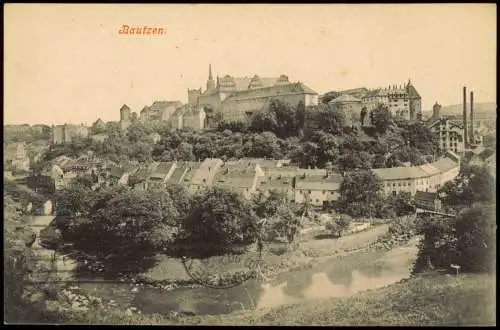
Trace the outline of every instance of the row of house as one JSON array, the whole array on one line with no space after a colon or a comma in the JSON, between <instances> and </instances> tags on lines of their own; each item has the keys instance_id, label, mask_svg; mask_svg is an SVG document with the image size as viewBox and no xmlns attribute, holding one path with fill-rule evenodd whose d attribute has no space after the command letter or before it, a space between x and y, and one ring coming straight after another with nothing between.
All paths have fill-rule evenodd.
<instances>
[{"instance_id":1,"label":"row of house","mask_svg":"<svg viewBox=\"0 0 500 330\"><path fill-rule=\"evenodd\" d=\"M144 190L154 187L162 188L169 184L184 186L191 194L209 187L220 187L236 192L248 199L257 192L268 192L272 190L278 190L284 193L291 202L320 206L339 199L342 175L326 169L304 169L291 165L289 160L273 160L246 158L226 161L216 158L208 158L202 161L152 162L144 165L133 162L118 164L108 161L97 160L91 155L74 159L63 156L57 157L45 171L44 175L53 178L56 191L64 187L74 178L83 174L91 175L96 188L100 186L125 185ZM435 192L446 182L452 180L460 173L460 157L452 152L448 152L446 156L432 163L423 165L377 169L372 170L382 181L384 195L395 195L402 192L408 192L414 197L418 191L427 192Z\"/></svg>"}]
</instances>

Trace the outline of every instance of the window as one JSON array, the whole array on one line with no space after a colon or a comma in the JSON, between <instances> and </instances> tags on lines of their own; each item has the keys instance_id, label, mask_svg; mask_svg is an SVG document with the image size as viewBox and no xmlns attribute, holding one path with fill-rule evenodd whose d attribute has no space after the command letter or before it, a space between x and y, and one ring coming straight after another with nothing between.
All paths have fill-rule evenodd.
<instances>
[{"instance_id":1,"label":"window","mask_svg":"<svg viewBox=\"0 0 500 330\"><path fill-rule=\"evenodd\" d=\"M319 199L316 199L316 203L319 203Z\"/></svg>"},{"instance_id":2,"label":"window","mask_svg":"<svg viewBox=\"0 0 500 330\"><path fill-rule=\"evenodd\" d=\"M395 196L397 195L397 192L396 191L392 191L392 195Z\"/></svg>"},{"instance_id":3,"label":"window","mask_svg":"<svg viewBox=\"0 0 500 330\"><path fill-rule=\"evenodd\" d=\"M311 194L311 190L308 190L308 194Z\"/></svg>"}]
</instances>

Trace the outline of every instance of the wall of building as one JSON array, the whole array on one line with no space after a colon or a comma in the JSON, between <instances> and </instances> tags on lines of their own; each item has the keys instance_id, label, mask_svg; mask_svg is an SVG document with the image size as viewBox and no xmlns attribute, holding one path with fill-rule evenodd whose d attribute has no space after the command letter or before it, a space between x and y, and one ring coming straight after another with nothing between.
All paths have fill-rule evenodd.
<instances>
[{"instance_id":1,"label":"wall of building","mask_svg":"<svg viewBox=\"0 0 500 330\"><path fill-rule=\"evenodd\" d=\"M254 113L260 111L268 111L271 100L274 99L287 103L294 107L296 107L302 100L306 105L306 98L308 102L312 102L308 94L284 94L282 95L274 95L270 97L250 97L243 99L234 100L228 99L222 103L222 119L227 122L237 122L246 121L249 117L249 113Z\"/></svg>"}]
</instances>

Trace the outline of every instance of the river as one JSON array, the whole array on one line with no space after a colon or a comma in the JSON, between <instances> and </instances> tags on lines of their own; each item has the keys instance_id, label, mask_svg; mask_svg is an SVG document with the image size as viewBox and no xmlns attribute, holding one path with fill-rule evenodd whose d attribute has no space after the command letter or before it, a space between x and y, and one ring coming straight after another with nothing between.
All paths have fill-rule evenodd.
<instances>
[{"instance_id":1,"label":"river","mask_svg":"<svg viewBox=\"0 0 500 330\"><path fill-rule=\"evenodd\" d=\"M88 292L106 299L113 299L122 307L135 307L144 314L156 313L163 314L168 314L173 311L179 313L206 315L224 314L236 311L272 307L320 298L346 297L361 291L375 289L395 283L409 276L411 266L417 255L416 240L412 240L408 245L398 247L390 251L380 251L366 252L325 261L308 269L294 270L280 275L268 282L260 282L256 280L251 280L240 286L228 289L214 289L205 287L191 288L181 288L170 291L155 288L139 287L135 289L130 284L118 283L80 283L81 288Z\"/></svg>"},{"instance_id":2,"label":"river","mask_svg":"<svg viewBox=\"0 0 500 330\"><path fill-rule=\"evenodd\" d=\"M201 315L212 314L224 314L236 311L280 306L286 304L298 303L302 301L323 298L346 297L361 291L375 289L395 283L409 276L412 264L417 255L416 238L404 246L401 246L389 251L374 251L357 253L324 261L306 269L293 270L279 275L267 282L250 280L239 286L227 289L214 289L205 287L189 288L179 288L171 291L167 291L159 288L137 287L127 283L96 282L92 283L82 281L79 285L83 291L106 300L114 300L120 308L135 307L144 314L168 314L172 312ZM40 229L49 223L54 217L32 217L32 228L39 234ZM64 272L74 272L75 263L69 265L58 260L58 268ZM37 240L36 245L38 252L49 255L50 251L40 247Z\"/></svg>"}]
</instances>

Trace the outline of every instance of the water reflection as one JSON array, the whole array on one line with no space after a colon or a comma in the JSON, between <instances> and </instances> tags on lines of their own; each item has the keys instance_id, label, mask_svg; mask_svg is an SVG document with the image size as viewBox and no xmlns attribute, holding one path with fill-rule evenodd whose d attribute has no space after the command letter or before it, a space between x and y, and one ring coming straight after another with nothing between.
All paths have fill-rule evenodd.
<instances>
[{"instance_id":1,"label":"water reflection","mask_svg":"<svg viewBox=\"0 0 500 330\"><path fill-rule=\"evenodd\" d=\"M135 294L130 293L130 286L127 293L132 296L132 304L144 313L154 313L167 314L171 311L189 314L226 314L237 310L270 307L275 307L280 305L297 303L309 299L347 297L358 292L382 287L396 282L410 275L409 264L415 259L417 250L415 246L397 248L387 253L383 252L374 252L327 261L312 268L293 271L279 276L268 284L252 280L248 281L243 285L227 289L214 289L205 287L189 289L179 289L169 292L152 288L142 288Z\"/></svg>"}]
</instances>

